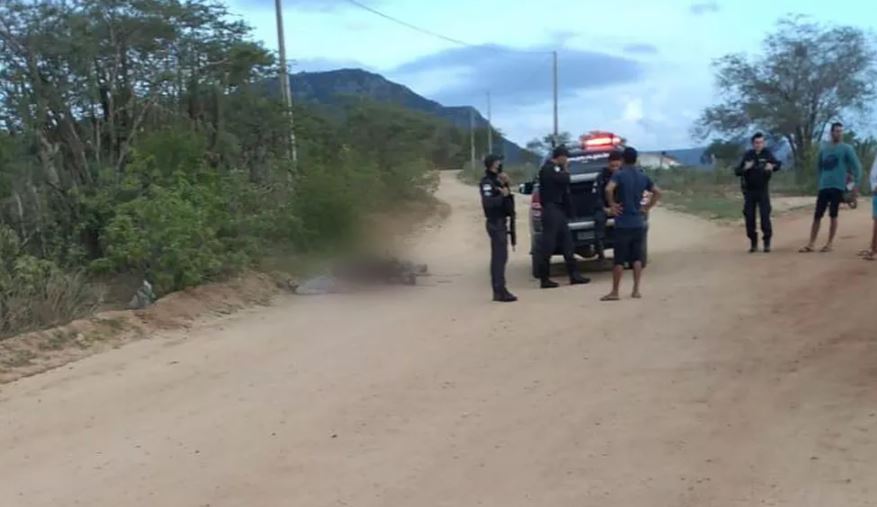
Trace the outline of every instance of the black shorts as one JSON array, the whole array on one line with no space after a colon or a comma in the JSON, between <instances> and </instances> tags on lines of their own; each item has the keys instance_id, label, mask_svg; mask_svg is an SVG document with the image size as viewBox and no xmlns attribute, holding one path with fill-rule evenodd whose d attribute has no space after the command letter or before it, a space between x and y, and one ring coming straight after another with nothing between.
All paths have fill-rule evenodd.
<instances>
[{"instance_id":1,"label":"black shorts","mask_svg":"<svg viewBox=\"0 0 877 507\"><path fill-rule=\"evenodd\" d=\"M642 251L645 232L645 228L615 228L614 235L614 265L626 265L627 263L642 262Z\"/></svg>"},{"instance_id":2,"label":"black shorts","mask_svg":"<svg viewBox=\"0 0 877 507\"><path fill-rule=\"evenodd\" d=\"M818 194L815 214L815 218L820 219L824 217L826 210L828 210L831 218L835 218L838 216L840 203L842 203L844 191L835 188L821 189Z\"/></svg>"}]
</instances>

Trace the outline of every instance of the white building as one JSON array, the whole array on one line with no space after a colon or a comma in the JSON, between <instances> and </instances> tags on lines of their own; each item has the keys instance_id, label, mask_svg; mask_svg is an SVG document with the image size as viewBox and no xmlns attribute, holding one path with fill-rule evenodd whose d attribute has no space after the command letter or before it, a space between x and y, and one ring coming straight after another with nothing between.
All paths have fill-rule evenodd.
<instances>
[{"instance_id":1,"label":"white building","mask_svg":"<svg viewBox=\"0 0 877 507\"><path fill-rule=\"evenodd\" d=\"M668 155L659 152L655 153L639 153L639 165L646 169L664 169L681 166L681 163Z\"/></svg>"}]
</instances>

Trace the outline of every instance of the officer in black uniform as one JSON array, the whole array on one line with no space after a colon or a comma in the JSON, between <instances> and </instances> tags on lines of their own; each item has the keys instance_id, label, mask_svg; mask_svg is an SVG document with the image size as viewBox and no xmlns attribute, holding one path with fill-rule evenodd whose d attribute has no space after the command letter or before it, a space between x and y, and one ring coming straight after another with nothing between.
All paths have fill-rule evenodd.
<instances>
[{"instance_id":1,"label":"officer in black uniform","mask_svg":"<svg viewBox=\"0 0 877 507\"><path fill-rule=\"evenodd\" d=\"M765 147L765 136L759 132L751 137L752 149L745 153L735 172L741 179L741 187L744 197L744 213L747 235L750 241L750 253L755 253L758 248L758 237L756 227L756 212L760 218L765 253L769 253L771 249L771 241L773 233L771 219L771 206L769 184L773 173L781 169L781 162L777 160L770 150Z\"/></svg>"},{"instance_id":2,"label":"officer in black uniform","mask_svg":"<svg viewBox=\"0 0 877 507\"><path fill-rule=\"evenodd\" d=\"M507 219L513 212L513 202L507 176L502 171L502 157L490 154L485 159L485 175L481 180L479 186L483 208L486 220L486 227L491 243L491 257L490 268L493 291L493 300L499 302L514 302L518 299L506 289L505 269L508 258L508 236Z\"/></svg>"},{"instance_id":3,"label":"officer in black uniform","mask_svg":"<svg viewBox=\"0 0 877 507\"><path fill-rule=\"evenodd\" d=\"M559 246L564 257L571 285L585 284L591 281L587 278L583 277L578 271L574 255L574 246L569 227L569 218L572 213L572 205L570 195L570 174L567 169L569 154L568 149L562 145L553 149L552 158L543 165L539 173L539 190L542 207L542 239L541 250L542 258L540 274L542 289L557 288L558 284L550 279L550 259Z\"/></svg>"}]
</instances>

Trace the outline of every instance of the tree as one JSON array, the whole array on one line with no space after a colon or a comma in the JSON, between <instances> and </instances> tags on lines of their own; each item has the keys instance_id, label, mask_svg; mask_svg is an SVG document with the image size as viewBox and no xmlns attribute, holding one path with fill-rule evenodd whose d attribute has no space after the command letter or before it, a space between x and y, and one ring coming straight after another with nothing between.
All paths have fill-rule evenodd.
<instances>
[{"instance_id":1,"label":"tree","mask_svg":"<svg viewBox=\"0 0 877 507\"><path fill-rule=\"evenodd\" d=\"M877 158L877 140L872 135L864 138L858 136L856 132L852 130L847 130L844 135L844 141L853 147L866 173Z\"/></svg>"},{"instance_id":2,"label":"tree","mask_svg":"<svg viewBox=\"0 0 877 507\"><path fill-rule=\"evenodd\" d=\"M568 132L565 131L558 133L557 138L552 134L547 134L540 139L536 138L530 141L526 144L526 148L531 151L542 154L547 154L555 146L564 145L569 146L572 142L572 135Z\"/></svg>"},{"instance_id":3,"label":"tree","mask_svg":"<svg viewBox=\"0 0 877 507\"><path fill-rule=\"evenodd\" d=\"M734 161L742 155L744 150L744 143L740 140L733 139L729 140L716 139L709 145L705 151L705 155L715 157L715 160L728 164Z\"/></svg>"},{"instance_id":4,"label":"tree","mask_svg":"<svg viewBox=\"0 0 877 507\"><path fill-rule=\"evenodd\" d=\"M874 45L867 34L855 27L822 25L797 16L779 20L776 30L764 40L762 54L756 58L734 53L714 61L717 85L722 97L721 103L706 109L694 128L694 136L705 139L715 132L732 137L743 137L755 128L783 136L791 147L796 169L801 175L805 160L822 137L828 124L848 113L868 111L870 103L877 95Z\"/></svg>"}]
</instances>

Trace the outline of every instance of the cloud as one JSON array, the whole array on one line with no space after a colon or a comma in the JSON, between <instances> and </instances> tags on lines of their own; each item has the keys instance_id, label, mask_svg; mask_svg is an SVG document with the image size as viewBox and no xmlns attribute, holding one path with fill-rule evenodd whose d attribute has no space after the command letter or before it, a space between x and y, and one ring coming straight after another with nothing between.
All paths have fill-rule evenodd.
<instances>
[{"instance_id":1,"label":"cloud","mask_svg":"<svg viewBox=\"0 0 877 507\"><path fill-rule=\"evenodd\" d=\"M699 16L718 12L722 8L716 0L708 0L706 1L696 2L690 5L690 12L694 14Z\"/></svg>"},{"instance_id":2,"label":"cloud","mask_svg":"<svg viewBox=\"0 0 877 507\"><path fill-rule=\"evenodd\" d=\"M448 50L423 57L397 67L387 73L391 78L404 82L417 92L427 94L446 104L470 104L480 100L488 89L499 100L508 103L529 103L550 98L552 91L552 60L549 51L535 50L518 50L497 46L476 46ZM574 94L577 90L595 89L638 80L644 73L640 63L630 59L592 51L564 50L558 56L559 92L562 97Z\"/></svg>"},{"instance_id":3,"label":"cloud","mask_svg":"<svg viewBox=\"0 0 877 507\"><path fill-rule=\"evenodd\" d=\"M643 102L642 98L634 98L626 101L623 112L621 116L623 121L631 122L635 123L640 122L644 119Z\"/></svg>"},{"instance_id":4,"label":"cloud","mask_svg":"<svg viewBox=\"0 0 877 507\"><path fill-rule=\"evenodd\" d=\"M654 55L659 53L658 48L654 45L646 43L631 43L626 45L625 45L623 49L625 53L631 54L646 55Z\"/></svg>"},{"instance_id":5,"label":"cloud","mask_svg":"<svg viewBox=\"0 0 877 507\"><path fill-rule=\"evenodd\" d=\"M347 31L356 32L368 31L374 28L373 24L362 22L349 22L344 25L344 27Z\"/></svg>"}]
</instances>

